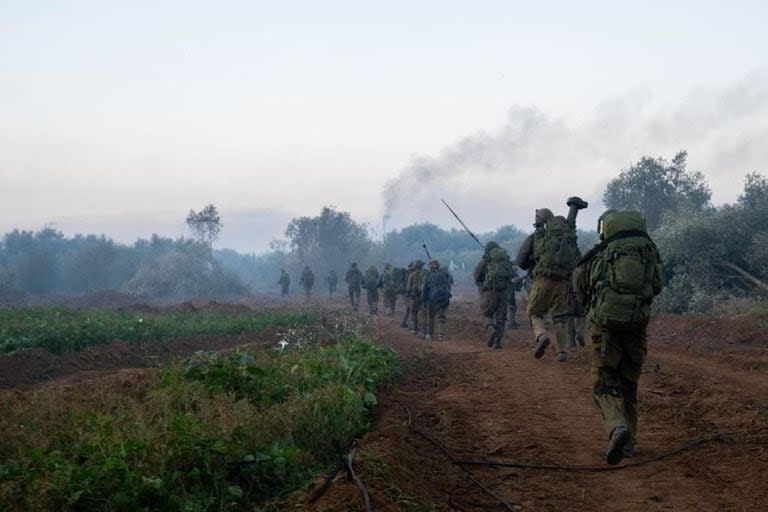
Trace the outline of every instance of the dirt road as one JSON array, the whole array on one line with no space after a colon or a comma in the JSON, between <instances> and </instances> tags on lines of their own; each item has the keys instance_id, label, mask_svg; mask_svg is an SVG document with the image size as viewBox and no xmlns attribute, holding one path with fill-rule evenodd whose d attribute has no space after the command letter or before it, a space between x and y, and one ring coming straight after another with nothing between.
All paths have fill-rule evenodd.
<instances>
[{"instance_id":1,"label":"dirt road","mask_svg":"<svg viewBox=\"0 0 768 512\"><path fill-rule=\"evenodd\" d=\"M448 342L425 342L400 329L394 319L379 320L378 341L394 346L406 361L407 377L384 397L376 429L361 442L359 471L372 493L375 510L506 510L503 500L510 509L553 511L740 510L768 510L768 380L763 364L768 358L768 330L753 319L734 320L735 329L713 329L711 319L664 317L656 319L651 329L647 370L640 383L640 437L637 461L659 455L696 439L719 432L739 432L731 437L705 443L660 461L612 472L583 472L476 467L452 464L450 457L460 460L492 460L536 464L604 466L605 432L602 419L590 396L588 349L575 349L568 364L555 363L551 352L538 362L531 355L531 332L526 328L508 333L506 348L497 352L484 346L474 304L466 302L453 305ZM360 494L355 487L341 481L310 510L361 510ZM408 412L415 427L446 448L447 452L408 426Z\"/></svg>"}]
</instances>

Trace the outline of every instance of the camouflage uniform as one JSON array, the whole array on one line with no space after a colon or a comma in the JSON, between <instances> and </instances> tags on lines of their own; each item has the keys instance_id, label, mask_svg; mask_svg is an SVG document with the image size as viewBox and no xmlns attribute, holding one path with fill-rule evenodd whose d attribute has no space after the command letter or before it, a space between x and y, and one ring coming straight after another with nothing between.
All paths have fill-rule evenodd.
<instances>
[{"instance_id":1,"label":"camouflage uniform","mask_svg":"<svg viewBox=\"0 0 768 512\"><path fill-rule=\"evenodd\" d=\"M306 266L300 278L300 285L304 287L305 293L305 302L309 303L311 294L311 290L314 284L315 277L313 273L308 266Z\"/></svg>"},{"instance_id":2,"label":"camouflage uniform","mask_svg":"<svg viewBox=\"0 0 768 512\"><path fill-rule=\"evenodd\" d=\"M647 351L647 319L638 324L614 325L609 328L596 324L593 317L589 317L591 321L592 366L591 370L594 401L601 411L609 434L609 442L607 456L609 464L617 464L623 456L633 456L636 448L638 427L637 396L638 384ZM591 276L592 265L596 258L607 246L606 242L601 242L582 258L574 273L573 279L579 304L586 309L599 287L606 285L603 276ZM658 294L662 287L661 259L655 246L645 234L649 241L655 254L656 276L657 280L653 294ZM600 217L601 221L616 210L608 210Z\"/></svg>"},{"instance_id":3,"label":"camouflage uniform","mask_svg":"<svg viewBox=\"0 0 768 512\"><path fill-rule=\"evenodd\" d=\"M434 336L435 326L435 320L438 319L438 339L443 340L445 335L446 311L448 307L451 296L450 292L453 282L453 278L449 272L445 269L440 268L440 264L436 259L429 262L429 270L425 277L422 298L425 303L428 317L425 339L430 340Z\"/></svg>"},{"instance_id":4,"label":"camouflage uniform","mask_svg":"<svg viewBox=\"0 0 768 512\"><path fill-rule=\"evenodd\" d=\"M401 323L401 328L408 328L411 315L411 302L410 298L408 294L408 284L411 275L415 270L413 266L413 262L410 262L406 270L407 271L406 278L406 284L404 293L402 293L405 307L404 314Z\"/></svg>"},{"instance_id":5,"label":"camouflage uniform","mask_svg":"<svg viewBox=\"0 0 768 512\"><path fill-rule=\"evenodd\" d=\"M556 217L547 209L538 209L536 213L535 231L525 241L518 255L520 267L532 273L533 279L531 290L528 299L527 311L537 344L534 357L541 358L550 342L550 334L553 330L557 351L557 359L562 362L566 361L569 343L568 320L572 315L572 290L570 282L570 270L564 275L556 275L541 266L539 260L546 255L537 253L540 249L542 240L548 235L544 226ZM557 217L565 225L563 217Z\"/></svg>"},{"instance_id":6,"label":"camouflage uniform","mask_svg":"<svg viewBox=\"0 0 768 512\"><path fill-rule=\"evenodd\" d=\"M283 268L281 271L281 275L277 283L281 286L281 295L284 297L288 296L289 292L289 286L291 281L289 275Z\"/></svg>"},{"instance_id":7,"label":"camouflage uniform","mask_svg":"<svg viewBox=\"0 0 768 512\"><path fill-rule=\"evenodd\" d=\"M505 287L494 286L489 283L488 274L489 268L489 254L494 249L498 249L499 245L495 242L488 242L485 247L485 254L474 270L473 277L480 293L480 306L484 329L488 338L488 345L497 348L501 348L507 317L510 283Z\"/></svg>"},{"instance_id":8,"label":"camouflage uniform","mask_svg":"<svg viewBox=\"0 0 768 512\"><path fill-rule=\"evenodd\" d=\"M363 278L363 276L356 263L352 263L345 277L345 282L347 283L350 302L354 311L358 311L359 305L360 295Z\"/></svg>"},{"instance_id":9,"label":"camouflage uniform","mask_svg":"<svg viewBox=\"0 0 768 512\"><path fill-rule=\"evenodd\" d=\"M378 290L381 284L379 274L375 266L371 266L366 272L364 278L364 284L366 291L367 302L369 307L369 315L373 316L378 314L378 307L379 295Z\"/></svg>"},{"instance_id":10,"label":"camouflage uniform","mask_svg":"<svg viewBox=\"0 0 768 512\"><path fill-rule=\"evenodd\" d=\"M507 329L517 329L520 325L516 322L517 302L516 293L521 290L523 278L517 275L512 280L509 295L508 308ZM513 268L516 274L519 267L513 263Z\"/></svg>"},{"instance_id":11,"label":"camouflage uniform","mask_svg":"<svg viewBox=\"0 0 768 512\"><path fill-rule=\"evenodd\" d=\"M398 292L395 277L395 269L389 264L385 264L380 280L380 287L382 288L383 296L383 302L386 316L393 316L394 314Z\"/></svg>"},{"instance_id":12,"label":"camouflage uniform","mask_svg":"<svg viewBox=\"0 0 768 512\"><path fill-rule=\"evenodd\" d=\"M327 282L329 287L329 296L333 296L336 291L338 281L338 277L335 270L331 269L327 278Z\"/></svg>"},{"instance_id":13,"label":"camouflage uniform","mask_svg":"<svg viewBox=\"0 0 768 512\"><path fill-rule=\"evenodd\" d=\"M422 271L424 264L421 260L416 260L413 265L413 268L408 277L407 290L407 296L409 301L410 325L412 334L417 334L419 331L419 326L420 312L422 305L423 281L423 275Z\"/></svg>"}]
</instances>

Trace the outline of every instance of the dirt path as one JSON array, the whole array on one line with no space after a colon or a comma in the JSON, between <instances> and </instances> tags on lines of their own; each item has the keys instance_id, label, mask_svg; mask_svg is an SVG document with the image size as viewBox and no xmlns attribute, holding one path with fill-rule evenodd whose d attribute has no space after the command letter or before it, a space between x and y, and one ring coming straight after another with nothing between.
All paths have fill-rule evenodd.
<instances>
[{"instance_id":1,"label":"dirt path","mask_svg":"<svg viewBox=\"0 0 768 512\"><path fill-rule=\"evenodd\" d=\"M422 342L398 327L393 318L379 321L379 340L396 348L408 365L407 378L384 397L376 431L367 436L360 447L360 473L371 489L376 510L505 510L504 506L481 489L435 445L408 428L406 406L414 425L444 445L455 459L490 459L538 464L603 465L606 434L600 414L591 400L588 355L585 349L575 350L569 364L554 363L551 352L538 362L530 356L531 334L527 328L509 333L505 350L495 351L485 348L472 303L456 304L450 324L451 340L443 342ZM601 473L584 473L475 467L469 468L474 477L515 509L556 511L563 510L605 511L674 510L765 510L768 493L768 431L761 434L747 433L703 445L667 459L640 467ZM715 354L692 354L673 345L653 328L649 346L648 371L641 380L640 455L635 460L656 456L698 437L720 432L768 427L768 380L764 371L748 370ZM356 488L340 482L311 510L361 510ZM759 343L764 357L768 332Z\"/></svg>"}]
</instances>

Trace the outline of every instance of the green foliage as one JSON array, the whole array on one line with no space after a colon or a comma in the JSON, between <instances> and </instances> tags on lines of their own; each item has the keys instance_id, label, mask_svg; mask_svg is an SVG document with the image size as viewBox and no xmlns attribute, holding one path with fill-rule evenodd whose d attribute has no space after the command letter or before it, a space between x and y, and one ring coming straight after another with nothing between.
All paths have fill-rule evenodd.
<instances>
[{"instance_id":1,"label":"green foliage","mask_svg":"<svg viewBox=\"0 0 768 512\"><path fill-rule=\"evenodd\" d=\"M73 310L61 308L30 307L26 308L0 308L0 354L23 348L44 348L54 353L78 351L90 346L107 343L117 339L132 343L146 341L162 340L182 336L213 334L226 334L233 335L261 330L267 327L290 327L309 323L316 318L311 314L255 313L228 314L221 312L174 312L146 315L135 313L98 310Z\"/></svg>"},{"instance_id":2,"label":"green foliage","mask_svg":"<svg viewBox=\"0 0 768 512\"><path fill-rule=\"evenodd\" d=\"M662 158L643 157L639 162L624 171L616 178L609 182L604 193L603 202L609 208L639 211L645 219L649 230L652 231L661 225L662 218L666 213L684 207L700 210L710 204L711 192L701 172L690 172L686 170L687 152L681 151L676 154L671 163Z\"/></svg>"},{"instance_id":3,"label":"green foliage","mask_svg":"<svg viewBox=\"0 0 768 512\"><path fill-rule=\"evenodd\" d=\"M200 212L190 211L186 219L186 223L192 232L195 239L209 248L212 248L214 242L218 239L223 226L220 216L216 207L212 204L208 204Z\"/></svg>"},{"instance_id":4,"label":"green foliage","mask_svg":"<svg viewBox=\"0 0 768 512\"><path fill-rule=\"evenodd\" d=\"M0 499L9 510L154 510L191 511L253 510L254 506L298 488L348 449L350 442L369 427L368 416L375 403L374 391L397 375L398 365L392 351L353 338L332 347L315 346L296 352L261 354L241 352L223 357L198 358L181 368L171 368L125 390L125 385L105 388L89 398L60 389L41 390L24 396L10 395L0 396L0 427L5 434L0 442ZM250 377L243 377L243 372L258 376L259 385L248 384ZM267 405L265 396L281 397Z\"/></svg>"}]
</instances>

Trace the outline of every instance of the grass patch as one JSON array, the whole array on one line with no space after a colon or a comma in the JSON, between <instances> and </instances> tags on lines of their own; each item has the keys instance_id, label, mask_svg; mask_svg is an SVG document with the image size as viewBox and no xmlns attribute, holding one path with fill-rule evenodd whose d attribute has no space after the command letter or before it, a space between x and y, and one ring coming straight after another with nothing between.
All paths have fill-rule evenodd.
<instances>
[{"instance_id":1,"label":"grass patch","mask_svg":"<svg viewBox=\"0 0 768 512\"><path fill-rule=\"evenodd\" d=\"M753 304L746 312L747 314L753 316L768 316L768 301L764 301Z\"/></svg>"},{"instance_id":2,"label":"grass patch","mask_svg":"<svg viewBox=\"0 0 768 512\"><path fill-rule=\"evenodd\" d=\"M293 327L316 321L316 315L310 313L292 314L267 312L232 314L221 312L198 311L194 312L172 312L161 314L144 315L133 312L119 312L99 310L76 310L61 308L32 307L0 309L0 355L22 348L43 348L57 354L82 350L90 346L108 343L116 339L128 342L158 341L181 336L222 334L234 335L261 330L268 327Z\"/></svg>"},{"instance_id":3,"label":"grass patch","mask_svg":"<svg viewBox=\"0 0 768 512\"><path fill-rule=\"evenodd\" d=\"M192 511L253 510L254 506L296 490L346 452L352 440L370 428L370 413L376 405L375 391L398 375L397 359L391 350L353 338L327 347L315 345L298 350L265 354L237 352L221 357L201 354L180 366L135 377L128 383L115 377L95 387L71 391L50 387L27 394L10 393L0 397L0 501L7 510L91 510L128 511L151 510Z\"/></svg>"}]
</instances>

